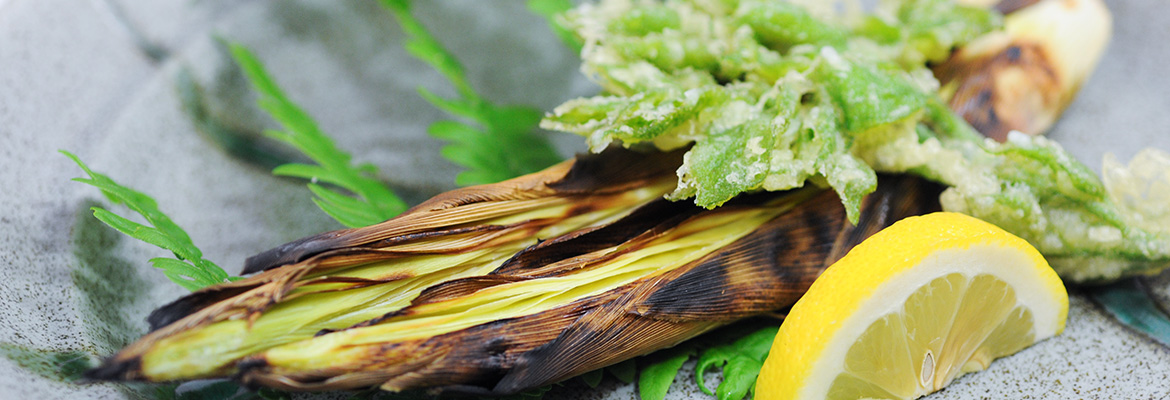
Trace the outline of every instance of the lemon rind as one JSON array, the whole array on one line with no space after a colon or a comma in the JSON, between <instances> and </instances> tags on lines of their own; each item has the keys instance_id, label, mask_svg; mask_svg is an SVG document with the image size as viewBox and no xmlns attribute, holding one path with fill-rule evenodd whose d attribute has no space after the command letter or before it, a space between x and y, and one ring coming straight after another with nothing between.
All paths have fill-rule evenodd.
<instances>
[{"instance_id":1,"label":"lemon rind","mask_svg":"<svg viewBox=\"0 0 1170 400\"><path fill-rule=\"evenodd\" d=\"M770 356L761 373L756 392L760 399L793 398L824 398L833 377L825 377L822 368L842 370L844 355L853 344L842 340L855 340L865 328L882 316L901 308L911 293L931 278L944 276L969 263L938 267L945 255L948 263L954 260L955 252L987 250L985 246L994 247L1024 258L1015 260L1017 268L1009 268L1004 256L999 264L977 268L967 267L963 273L972 276L982 273L991 273L1000 277L1022 296L1017 303L1027 305L1037 314L1035 338L1039 340L1062 331L1067 317L1067 293L1059 278L1036 249L1023 240L991 224L962 214L942 212L902 220L861 243L826 271L812 286L804 297L793 306L773 345ZM819 376L827 382L809 383L810 376ZM848 316L868 315L856 321L848 321ZM898 296L878 292L882 290L898 291ZM877 293L881 301L869 301ZM917 277L917 282L902 282Z\"/></svg>"},{"instance_id":2,"label":"lemon rind","mask_svg":"<svg viewBox=\"0 0 1170 400\"><path fill-rule=\"evenodd\" d=\"M854 315L864 315L872 317L851 319L832 332L808 376L822 376L827 378L816 382L810 382L802 388L799 398L825 399L833 379L836 375L829 372L843 369L846 355L852 344L871 324L887 314L900 311L914 290L929 283L934 279L954 273L959 273L970 279L980 274L991 274L1002 280L1016 291L1017 305L1033 310L1035 337L1039 342L1063 331L1067 312L1059 310L1067 310L1067 296L1054 296L1054 292L1065 294L1063 286L1059 288L1048 287L1044 290L1021 290L1038 286L1051 286L1042 269L1032 267L1022 271L1012 267L1033 263L1033 259L1018 249L987 243L980 243L964 248L941 249L925 258L914 267L896 274L877 288L857 308ZM919 396L933 392L935 388L923 388ZM1056 313L1042 310L1058 310ZM1054 272L1046 268L1054 276Z\"/></svg>"}]
</instances>

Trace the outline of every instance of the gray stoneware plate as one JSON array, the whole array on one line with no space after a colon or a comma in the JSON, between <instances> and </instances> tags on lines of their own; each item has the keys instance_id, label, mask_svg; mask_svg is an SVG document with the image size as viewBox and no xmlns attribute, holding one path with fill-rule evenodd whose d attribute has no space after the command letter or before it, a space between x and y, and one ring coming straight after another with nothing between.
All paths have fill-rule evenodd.
<instances>
[{"instance_id":1,"label":"gray stoneware plate","mask_svg":"<svg viewBox=\"0 0 1170 400\"><path fill-rule=\"evenodd\" d=\"M302 104L339 143L362 161L372 162L414 202L451 187L457 169L438 156L441 143L425 134L428 123L445 117L415 94L417 84L447 94L451 91L439 76L401 50L403 35L391 17L372 1L108 0L0 0L0 211L0 351L0 399L121 398L147 392L123 390L111 384L76 385L49 378L51 368L26 369L32 350L76 351L104 356L146 331L145 314L185 292L146 263L163 252L115 233L90 218L88 207L105 202L95 189L68 180L82 173L56 150L70 149L95 168L132 187L151 194L204 251L207 257L237 273L245 257L289 240L339 227L316 209L300 182L272 178L268 172L230 157L199 135L182 103L177 83L186 77L202 85L207 105L232 126L250 130L268 125L213 37L229 38L253 48L293 99ZM988 371L966 376L930 398L1170 398L1170 351L1114 322L1079 289L1073 289L1066 333L993 364ZM1104 152L1114 152L1124 163L1145 145L1170 151L1170 80L1165 78L1170 59L1168 13L1160 0L1110 0L1116 33L1104 61L1051 135L1088 165L1098 168ZM532 104L547 110L564 100L597 90L577 73L577 61L519 1L417 0L417 15L464 61L474 86L496 102ZM550 398L635 399L634 387L608 382L590 392L573 385L557 391ZM703 398L685 370L669 398ZM1146 280L1157 297L1170 298L1170 274ZM579 137L559 136L557 142L565 155L581 150Z\"/></svg>"}]
</instances>

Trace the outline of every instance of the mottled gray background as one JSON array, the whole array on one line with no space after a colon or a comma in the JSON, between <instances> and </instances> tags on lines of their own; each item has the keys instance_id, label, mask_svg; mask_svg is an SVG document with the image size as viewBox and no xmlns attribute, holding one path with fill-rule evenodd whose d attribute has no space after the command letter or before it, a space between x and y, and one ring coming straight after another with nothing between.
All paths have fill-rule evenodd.
<instances>
[{"instance_id":1,"label":"mottled gray background","mask_svg":"<svg viewBox=\"0 0 1170 400\"><path fill-rule=\"evenodd\" d=\"M272 178L268 172L227 156L198 133L180 101L176 85L184 70L202 86L209 110L227 127L248 132L267 126L214 37L230 38L254 49L289 95L316 117L321 127L361 161L371 162L412 201L451 187L457 168L437 156L441 143L425 134L426 125L444 116L421 100L414 88L420 84L444 94L452 93L441 77L401 49L403 35L392 18L372 1L102 0L0 0L0 293L0 352L20 360L28 349L66 350L105 355L145 331L144 316L153 308L184 293L145 261L164 252L119 235L89 217L89 206L105 203L96 189L68 181L82 172L55 151L64 148L123 183L151 194L205 252L207 257L237 273L245 257L285 241L339 227L314 207L300 182ZM1170 351L1122 328L1074 289L1066 333L994 364L988 371L963 378L933 398L1170 398ZM1170 81L1165 78L1170 59L1170 26L1161 0L1108 1L1115 15L1116 34L1102 65L1052 135L1088 165L1098 169L1103 152L1113 152L1126 161L1145 145L1170 150ZM577 73L577 60L548 31L542 19L527 12L522 1L417 0L417 15L465 63L473 85L489 98L504 103L525 103L548 109L566 99L596 90ZM75 386L20 367L0 357L0 398L120 398L145 393L106 385ZM634 388L609 382L599 390L577 394L571 386L554 397L633 399ZM675 383L672 398L698 397L689 377ZM577 137L557 138L566 156L581 148ZM1150 281L1159 294L1170 292L1170 279L1165 274Z\"/></svg>"}]
</instances>

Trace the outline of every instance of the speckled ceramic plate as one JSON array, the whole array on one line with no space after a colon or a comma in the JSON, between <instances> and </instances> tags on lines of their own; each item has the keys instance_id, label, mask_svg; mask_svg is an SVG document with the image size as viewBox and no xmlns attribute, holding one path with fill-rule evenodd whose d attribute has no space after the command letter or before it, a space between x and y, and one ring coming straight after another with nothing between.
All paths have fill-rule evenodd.
<instances>
[{"instance_id":1,"label":"speckled ceramic plate","mask_svg":"<svg viewBox=\"0 0 1170 400\"><path fill-rule=\"evenodd\" d=\"M231 130L254 131L270 123L251 106L252 99L214 37L227 38L253 47L291 97L302 104L339 143L361 160L375 163L413 202L450 187L457 169L437 156L441 143L425 135L425 126L443 116L415 94L417 84L449 94L443 79L401 50L402 34L391 18L372 1L106 0L0 0L0 213L0 353L0 398L112 398L149 396L150 388L67 383L59 375L78 358L109 354L147 330L143 319L150 310L184 293L146 263L162 252L113 232L90 217L88 207L105 202L95 189L68 181L82 173L56 150L67 149L117 180L151 194L213 260L235 273L247 256L292 239L340 227L316 210L300 182L272 178L268 172L227 155L197 131L198 105ZM1170 351L1120 326L1073 287L1067 332L992 365L988 371L964 377L931 398L1170 398ZM1108 1L1115 15L1115 37L1102 64L1052 135L1083 161L1096 168L1107 151L1126 161L1145 145L1170 150L1170 81L1165 78L1170 59L1168 14L1160 0ZM438 0L416 2L420 18L465 62L473 84L492 100L549 107L596 90L577 73L577 61L519 1ZM573 384L556 390L549 398L635 399L634 387L608 381L592 391ZM685 370L669 398L703 398ZM1168 298L1170 278L1165 275L1146 280L1156 294ZM581 148L579 138L557 138L565 155ZM183 102L193 87L197 83L200 103Z\"/></svg>"}]
</instances>

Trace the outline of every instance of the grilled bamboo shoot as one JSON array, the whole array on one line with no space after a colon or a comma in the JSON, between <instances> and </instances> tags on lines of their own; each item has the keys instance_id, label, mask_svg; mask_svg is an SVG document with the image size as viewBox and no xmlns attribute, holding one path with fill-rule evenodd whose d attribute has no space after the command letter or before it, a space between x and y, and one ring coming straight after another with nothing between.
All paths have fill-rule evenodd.
<instances>
[{"instance_id":1,"label":"grilled bamboo shoot","mask_svg":"<svg viewBox=\"0 0 1170 400\"><path fill-rule=\"evenodd\" d=\"M554 236L506 255L512 247L502 246L493 251L495 262L462 275L443 268L427 275L395 266L438 257L453 265L480 252L474 245L444 250L434 244L436 235L421 235L407 227L419 220L435 220L435 211L450 215L486 214L506 225L476 224L477 219L442 220L436 232L496 232L488 226L515 226L517 218L530 223L533 210L497 200L534 197L530 190L500 196L516 186L516 180L446 194L374 229L339 231L283 246L253 260L256 269L267 269L272 258L288 263L253 277L195 293L157 311L150 319L161 326L90 373L92 378L160 381L234 375L245 383L297 390L355 389L376 386L393 391L426 388L505 394L549 383L671 345L721 325L791 305L823 269L861 239L900 218L936 209L936 194L915 179L890 177L879 192L867 198L860 226L849 224L832 191L815 188L747 196L714 211L662 199L665 187L619 217ZM616 149L541 173L546 187L585 188L588 182L613 182L617 188L589 186L586 193L622 193L623 181L593 168L647 157ZM662 155L657 165L677 165ZM404 229L394 236L382 232Z\"/></svg>"},{"instance_id":2,"label":"grilled bamboo shoot","mask_svg":"<svg viewBox=\"0 0 1170 400\"><path fill-rule=\"evenodd\" d=\"M1005 141L1008 133L1014 130L1033 135L1045 133L1071 101L1076 92L1098 63L1111 36L1112 16L1100 0L1044 0L1040 1L1000 1L996 7L1007 14L1004 30L988 34L965 46L933 70L944 86L942 92L949 100L950 106L982 133L1001 142Z\"/></svg>"}]
</instances>

